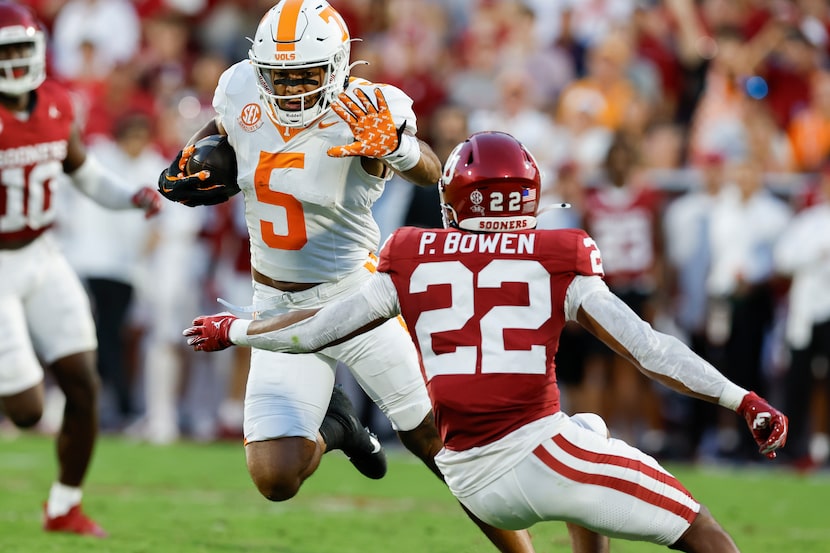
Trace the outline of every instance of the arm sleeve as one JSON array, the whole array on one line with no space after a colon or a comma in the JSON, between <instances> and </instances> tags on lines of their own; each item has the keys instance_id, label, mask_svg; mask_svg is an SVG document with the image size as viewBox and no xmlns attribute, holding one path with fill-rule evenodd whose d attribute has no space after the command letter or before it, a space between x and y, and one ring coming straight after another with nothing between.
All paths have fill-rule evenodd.
<instances>
[{"instance_id":1,"label":"arm sleeve","mask_svg":"<svg viewBox=\"0 0 830 553\"><path fill-rule=\"evenodd\" d=\"M273 351L299 353L317 351L338 340L379 319L386 319L394 317L400 313L397 293L391 278L388 274L377 272L354 294L327 305L313 316L282 329L259 334L231 335L232 341L238 345L248 345L255 348Z\"/></svg>"},{"instance_id":2,"label":"arm sleeve","mask_svg":"<svg viewBox=\"0 0 830 553\"><path fill-rule=\"evenodd\" d=\"M566 315L569 320L576 320L576 313L580 307L624 347L644 372L661 376L673 390L683 393L685 389L717 400L719 404L732 410L736 410L747 391L730 381L713 366L697 355L678 339L655 330L632 311L624 302L611 292L600 278L577 276L569 286L566 297Z\"/></svg>"},{"instance_id":3,"label":"arm sleeve","mask_svg":"<svg viewBox=\"0 0 830 553\"><path fill-rule=\"evenodd\" d=\"M136 207L132 200L135 191L113 178L101 165L93 155L88 154L81 166L68 175L76 188L101 206L111 209L127 209Z\"/></svg>"}]
</instances>

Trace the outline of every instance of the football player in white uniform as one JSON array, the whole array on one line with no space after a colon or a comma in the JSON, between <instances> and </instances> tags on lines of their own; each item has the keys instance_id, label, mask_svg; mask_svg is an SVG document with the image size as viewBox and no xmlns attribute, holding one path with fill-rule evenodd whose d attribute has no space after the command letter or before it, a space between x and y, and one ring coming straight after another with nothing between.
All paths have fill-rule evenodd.
<instances>
[{"instance_id":1,"label":"football player in white uniform","mask_svg":"<svg viewBox=\"0 0 830 553\"><path fill-rule=\"evenodd\" d=\"M328 304L320 310L298 311L269 320L251 321L224 314L200 317L184 333L195 350L214 351L235 344L276 351L325 351L330 345L402 314L418 349L439 432L446 446L435 458L456 498L483 520L499 528L522 529L541 521L569 521L610 537L651 542L690 552L737 553L736 545L711 514L658 461L620 440L609 437L606 423L593 412L567 416L560 408L554 361L560 334L568 321L578 322L646 374L677 391L736 411L745 419L761 453L772 459L787 438L787 418L757 395L734 384L675 338L656 332L606 287L600 253L591 237L581 229L534 230L541 183L537 165L525 148L507 133L475 133L449 156L440 187L446 229L401 228L394 232L381 250L378 271L355 296Z\"/></svg>"},{"instance_id":2,"label":"football player in white uniform","mask_svg":"<svg viewBox=\"0 0 830 553\"><path fill-rule=\"evenodd\" d=\"M298 309L318 307L357 291L375 270L380 234L370 210L394 171L418 186L436 186L442 164L428 145L416 138L417 124L410 97L397 88L349 77L351 36L340 15L323 0L282 0L264 15L253 39L248 59L232 66L220 77L213 103L218 116L190 139L189 144L215 133L226 135L237 156L237 184L244 195L254 289L251 310L262 318ZM362 427L346 395L333 385L338 360L347 365L364 390L388 417L404 445L440 476L433 457L442 448L418 365L416 350L400 322L392 320L371 332L318 353L299 356L254 349L247 383L243 426L248 473L263 496L274 501L289 500L316 469L324 452L341 448L359 471L370 478L381 478L386 472L385 455L377 438ZM159 189L167 198L193 206L223 202L236 188L203 171L191 176L182 173L192 150L188 145L159 179ZM532 552L529 534L498 529L476 521L501 552Z\"/></svg>"}]
</instances>

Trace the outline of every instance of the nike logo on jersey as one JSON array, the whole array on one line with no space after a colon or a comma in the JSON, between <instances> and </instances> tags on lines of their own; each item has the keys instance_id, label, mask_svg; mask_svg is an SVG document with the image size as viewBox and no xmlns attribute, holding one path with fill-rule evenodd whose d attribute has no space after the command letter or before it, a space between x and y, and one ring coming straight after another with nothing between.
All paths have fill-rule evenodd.
<instances>
[{"instance_id":1,"label":"nike logo on jersey","mask_svg":"<svg viewBox=\"0 0 830 553\"><path fill-rule=\"evenodd\" d=\"M53 105L49 106L48 114L50 118L55 119L59 118L61 114L61 113L57 107Z\"/></svg>"},{"instance_id":2,"label":"nike logo on jersey","mask_svg":"<svg viewBox=\"0 0 830 553\"><path fill-rule=\"evenodd\" d=\"M326 123L322 121L318 124L318 128L323 129L327 128L334 125L338 123L338 121L334 121L327 123Z\"/></svg>"}]
</instances>

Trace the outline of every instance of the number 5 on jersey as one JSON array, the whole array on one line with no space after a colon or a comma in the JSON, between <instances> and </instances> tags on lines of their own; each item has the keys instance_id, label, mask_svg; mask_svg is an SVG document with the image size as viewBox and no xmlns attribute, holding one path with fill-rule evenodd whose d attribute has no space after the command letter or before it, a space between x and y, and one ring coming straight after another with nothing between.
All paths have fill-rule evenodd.
<instances>
[{"instance_id":1,"label":"number 5 on jersey","mask_svg":"<svg viewBox=\"0 0 830 553\"><path fill-rule=\"evenodd\" d=\"M260 159L255 172L255 188L257 201L282 208L285 213L285 226L286 230L284 234L278 232L274 221L260 219L260 231L262 235L263 242L271 248L286 250L298 250L303 248L308 241L304 214L301 202L292 195L272 190L269 185L272 172L277 169L295 168L300 169L304 168L304 155L300 153L294 153L288 152L280 153L260 152Z\"/></svg>"}]
</instances>

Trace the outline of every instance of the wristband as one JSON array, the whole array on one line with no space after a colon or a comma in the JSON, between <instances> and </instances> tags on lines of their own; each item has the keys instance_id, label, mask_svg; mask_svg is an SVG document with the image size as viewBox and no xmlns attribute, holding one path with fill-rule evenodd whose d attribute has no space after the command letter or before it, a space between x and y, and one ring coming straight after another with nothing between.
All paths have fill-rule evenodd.
<instances>
[{"instance_id":1,"label":"wristband","mask_svg":"<svg viewBox=\"0 0 830 553\"><path fill-rule=\"evenodd\" d=\"M745 389L732 383L725 385L718 402L722 406L731 410L736 411L740 405L743 399L749 392Z\"/></svg>"},{"instance_id":2,"label":"wristband","mask_svg":"<svg viewBox=\"0 0 830 553\"><path fill-rule=\"evenodd\" d=\"M248 319L236 319L231 324L229 331L229 339L234 345L243 346L249 346L247 331L249 326L253 321Z\"/></svg>"},{"instance_id":3,"label":"wristband","mask_svg":"<svg viewBox=\"0 0 830 553\"><path fill-rule=\"evenodd\" d=\"M419 161L421 156L420 145L418 140L415 136L405 133L401 133L399 140L398 148L393 152L381 158L385 162L396 171L400 172L404 172L409 170L416 166Z\"/></svg>"}]
</instances>

